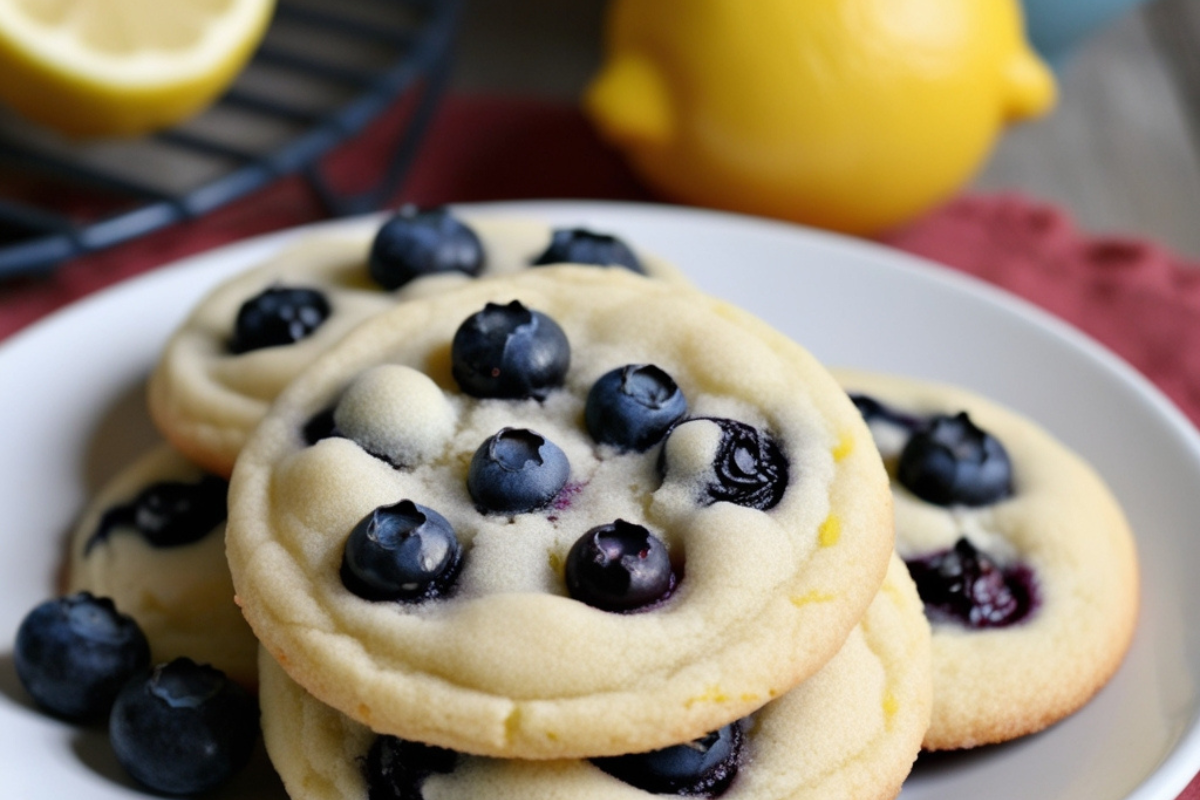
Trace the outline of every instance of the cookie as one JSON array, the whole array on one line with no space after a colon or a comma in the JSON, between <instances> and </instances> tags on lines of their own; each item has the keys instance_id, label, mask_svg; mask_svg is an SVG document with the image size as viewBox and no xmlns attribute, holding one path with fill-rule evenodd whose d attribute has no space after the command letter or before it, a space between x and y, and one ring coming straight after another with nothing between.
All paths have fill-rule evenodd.
<instances>
[{"instance_id":1,"label":"cookie","mask_svg":"<svg viewBox=\"0 0 1200 800\"><path fill-rule=\"evenodd\" d=\"M257 682L257 643L234 601L233 587L225 556L226 480L202 471L165 444L144 454L105 485L86 508L70 537L67 571L67 589L111 598L119 610L135 618L149 641L155 664L186 656L198 662L212 664L246 687Z\"/></svg>"},{"instance_id":2,"label":"cookie","mask_svg":"<svg viewBox=\"0 0 1200 800\"><path fill-rule=\"evenodd\" d=\"M934 714L925 745L930 750L962 748L1012 739L1044 728L1081 708L1114 674L1130 644L1138 611L1138 570L1134 539L1119 504L1094 469L1034 422L987 399L956 387L893 376L836 372L868 420L894 483L897 549L915 577L934 629Z\"/></svg>"},{"instance_id":3,"label":"cookie","mask_svg":"<svg viewBox=\"0 0 1200 800\"><path fill-rule=\"evenodd\" d=\"M213 473L228 476L241 447L276 395L314 358L362 320L405 299L426 295L471 279L519 271L538 262L570 257L636 269L664 280L684 283L681 273L657 257L632 251L618 239L582 229L553 230L544 223L514 218L458 218L443 210L415 213L409 209L382 222L376 219L302 237L266 262L226 280L202 298L168 342L148 382L148 405L158 429L178 450ZM386 238L380 234L390 225L393 233ZM397 225L410 236L393 231Z\"/></svg>"},{"instance_id":4,"label":"cookie","mask_svg":"<svg viewBox=\"0 0 1200 800\"><path fill-rule=\"evenodd\" d=\"M263 651L261 701L264 742L292 800L359 800L394 797L518 800L621 800L672 794L758 800L870 800L896 797L918 751L929 719L931 698L929 632L915 588L902 563L894 557L884 587L836 656L811 678L768 705L686 750L678 746L667 752L685 752L683 771L647 770L644 765L667 762L665 753L652 760L635 757L589 760L522 761L478 758L380 736L316 700L288 678L285 672ZM384 762L391 780L382 777Z\"/></svg>"},{"instance_id":5,"label":"cookie","mask_svg":"<svg viewBox=\"0 0 1200 800\"><path fill-rule=\"evenodd\" d=\"M892 514L887 479L861 416L830 375L801 347L744 312L706 295L620 271L556 266L460 287L378 315L342 340L283 392L240 456L231 482L228 554L240 604L260 640L296 681L322 701L378 731L475 754L527 758L586 757L644 750L690 739L742 717L812 674L837 651L879 588L892 550Z\"/></svg>"}]
</instances>

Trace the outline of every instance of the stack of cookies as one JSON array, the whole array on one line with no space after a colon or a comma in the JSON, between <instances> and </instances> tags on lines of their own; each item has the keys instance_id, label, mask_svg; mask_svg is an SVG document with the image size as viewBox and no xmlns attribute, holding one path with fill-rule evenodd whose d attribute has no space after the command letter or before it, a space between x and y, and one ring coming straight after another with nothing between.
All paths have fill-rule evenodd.
<instances>
[{"instance_id":1,"label":"stack of cookies","mask_svg":"<svg viewBox=\"0 0 1200 800\"><path fill-rule=\"evenodd\" d=\"M99 496L72 541L70 587L108 595L141 623L159 660L189 654L258 689L266 748L292 799L631 798L657 794L760 799L895 797L920 750L974 746L1032 732L1079 708L1111 675L1128 645L1136 606L1136 558L1120 510L1092 471L1029 422L955 389L827 370L800 346L740 309L695 290L676 269L610 236L522 221L407 209L386 221L300 240L270 262L234 278L205 297L168 344L150 382L150 410L168 442ZM180 561L154 586L145 562L172 552ZM1023 689L1036 711L1012 721ZM960 421L955 433L938 433L942 418ZM1042 668L1046 653L1072 651Z\"/></svg>"}]
</instances>

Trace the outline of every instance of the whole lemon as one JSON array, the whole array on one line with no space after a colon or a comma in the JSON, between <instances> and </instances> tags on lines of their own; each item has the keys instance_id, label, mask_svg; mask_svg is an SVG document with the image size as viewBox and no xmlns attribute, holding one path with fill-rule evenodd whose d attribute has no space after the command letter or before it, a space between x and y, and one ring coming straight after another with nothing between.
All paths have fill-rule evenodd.
<instances>
[{"instance_id":1,"label":"whole lemon","mask_svg":"<svg viewBox=\"0 0 1200 800\"><path fill-rule=\"evenodd\" d=\"M973 175L1007 123L1045 112L1055 99L1053 74L1028 46L1017 0L613 0L608 9L604 64L584 95L584 108L603 136L624 152L633 167L650 185L683 202L781 218L847 232L867 234L898 224L946 198Z\"/></svg>"}]
</instances>

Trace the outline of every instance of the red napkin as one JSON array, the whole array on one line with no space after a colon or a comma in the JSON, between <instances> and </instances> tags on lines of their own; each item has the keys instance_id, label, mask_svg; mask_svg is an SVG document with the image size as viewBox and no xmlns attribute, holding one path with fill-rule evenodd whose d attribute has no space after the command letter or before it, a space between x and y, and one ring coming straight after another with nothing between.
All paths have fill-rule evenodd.
<instances>
[{"instance_id":1,"label":"red napkin","mask_svg":"<svg viewBox=\"0 0 1200 800\"><path fill-rule=\"evenodd\" d=\"M954 267L1018 294L1082 329L1131 363L1155 383L1195 422L1200 424L1200 262L1189 262L1152 243L1127 237L1090 235L1078 229L1062 209L1018 195L965 196L880 239L888 244ZM603 146L579 111L568 105L513 98L450 96L437 115L405 188L393 201L431 205L454 202L541 198L654 200L629 172L619 155ZM172 260L245 237L322 218L323 210L302 180L289 179L205 217L66 264L51 275L0 284L0 338L93 291ZM407 111L401 107L326 160L331 179L340 186L369 185ZM1200 800L1200 777L1182 793L1179 800Z\"/></svg>"}]
</instances>

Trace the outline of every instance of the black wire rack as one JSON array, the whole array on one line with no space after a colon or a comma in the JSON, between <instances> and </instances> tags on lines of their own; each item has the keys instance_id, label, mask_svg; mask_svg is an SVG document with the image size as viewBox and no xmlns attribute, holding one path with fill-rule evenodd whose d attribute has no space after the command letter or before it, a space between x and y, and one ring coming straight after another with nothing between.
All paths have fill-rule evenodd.
<instances>
[{"instance_id":1,"label":"black wire rack","mask_svg":"<svg viewBox=\"0 0 1200 800\"><path fill-rule=\"evenodd\" d=\"M13 117L0 118L0 279L49 271L63 261L125 242L176 223L194 219L292 174L304 178L331 217L376 210L394 195L407 173L447 82L462 0L279 0L271 25L251 62L221 99L202 114L174 128L130 141L70 142ZM399 104L406 110L388 159L372 186L341 192L327 180L321 159ZM72 197L69 209L58 200Z\"/></svg>"}]
</instances>

